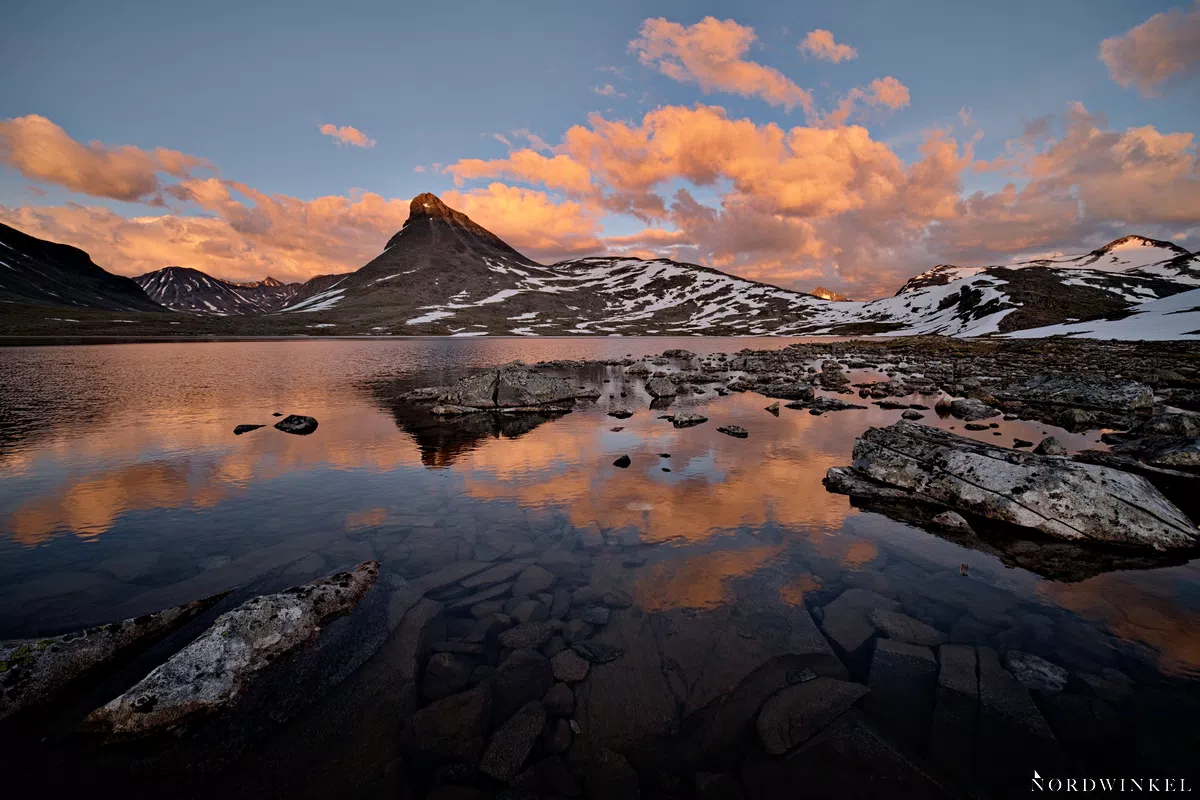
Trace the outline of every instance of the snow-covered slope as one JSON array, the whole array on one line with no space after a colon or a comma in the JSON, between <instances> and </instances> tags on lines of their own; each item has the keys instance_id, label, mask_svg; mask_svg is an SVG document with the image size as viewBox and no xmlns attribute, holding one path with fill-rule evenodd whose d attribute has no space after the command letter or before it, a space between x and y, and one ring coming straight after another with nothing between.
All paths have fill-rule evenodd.
<instances>
[{"instance_id":1,"label":"snow-covered slope","mask_svg":"<svg viewBox=\"0 0 1200 800\"><path fill-rule=\"evenodd\" d=\"M1200 289L1193 289L1164 298L1140 304L1107 319L1068 323L1022 330L1007 335L1014 338L1039 338L1053 336L1066 336L1095 339L1146 340L1200 339Z\"/></svg>"},{"instance_id":2,"label":"snow-covered slope","mask_svg":"<svg viewBox=\"0 0 1200 800\"><path fill-rule=\"evenodd\" d=\"M169 266L140 276L134 279L153 300L173 310L205 314L228 315L245 315L266 313L281 307L297 294L302 284L286 284L269 277L261 281L246 283L236 283L215 278L195 269L176 266Z\"/></svg>"}]
</instances>

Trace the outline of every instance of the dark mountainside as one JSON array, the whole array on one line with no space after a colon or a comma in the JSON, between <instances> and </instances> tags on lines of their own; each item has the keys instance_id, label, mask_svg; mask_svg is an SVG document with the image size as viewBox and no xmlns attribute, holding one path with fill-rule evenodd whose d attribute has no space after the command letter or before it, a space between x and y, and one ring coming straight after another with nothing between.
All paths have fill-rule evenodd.
<instances>
[{"instance_id":1,"label":"dark mountainside","mask_svg":"<svg viewBox=\"0 0 1200 800\"><path fill-rule=\"evenodd\" d=\"M87 253L71 246L38 239L0 223L0 264L6 269L0 269L0 302L9 305L31 304L53 308L61 311L63 307L97 309L112 311L162 312L166 310L150 298L132 279L111 274L92 262Z\"/></svg>"},{"instance_id":2,"label":"dark mountainside","mask_svg":"<svg viewBox=\"0 0 1200 800\"><path fill-rule=\"evenodd\" d=\"M195 269L177 266L170 266L133 278L155 302L173 310L204 314L245 315L267 313L283 308L300 290L304 283L285 284L270 277L258 282L242 283L222 280Z\"/></svg>"}]
</instances>

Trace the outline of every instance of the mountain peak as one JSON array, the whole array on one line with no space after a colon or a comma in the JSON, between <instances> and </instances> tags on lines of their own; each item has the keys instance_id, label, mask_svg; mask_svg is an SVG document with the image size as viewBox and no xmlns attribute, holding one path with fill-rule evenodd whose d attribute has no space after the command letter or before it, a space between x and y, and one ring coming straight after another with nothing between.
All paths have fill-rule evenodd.
<instances>
[{"instance_id":1,"label":"mountain peak","mask_svg":"<svg viewBox=\"0 0 1200 800\"><path fill-rule=\"evenodd\" d=\"M426 192L415 196L410 204L409 219L420 218L431 218L455 221L459 215L465 219L465 215L455 211L447 206L434 194Z\"/></svg>"},{"instance_id":2,"label":"mountain peak","mask_svg":"<svg viewBox=\"0 0 1200 800\"><path fill-rule=\"evenodd\" d=\"M401 229L386 243L385 252L401 242L406 242L407 249L423 243L436 249L446 247L445 242L438 242L437 238L448 234L460 241L473 241L486 247L498 249L507 257L516 258L523 262L534 263L513 249L500 238L472 220L465 214L448 206L434 194L426 192L418 195L411 200L409 215Z\"/></svg>"},{"instance_id":3,"label":"mountain peak","mask_svg":"<svg viewBox=\"0 0 1200 800\"><path fill-rule=\"evenodd\" d=\"M1130 234L1119 238L1093 251L1092 254L1099 256L1118 250L1139 246L1160 248L1171 252L1177 255L1190 255L1189 251L1169 241L1158 240L1136 234Z\"/></svg>"},{"instance_id":4,"label":"mountain peak","mask_svg":"<svg viewBox=\"0 0 1200 800\"><path fill-rule=\"evenodd\" d=\"M850 298L827 289L822 286L817 286L810 294L815 297L830 301L849 301Z\"/></svg>"}]
</instances>

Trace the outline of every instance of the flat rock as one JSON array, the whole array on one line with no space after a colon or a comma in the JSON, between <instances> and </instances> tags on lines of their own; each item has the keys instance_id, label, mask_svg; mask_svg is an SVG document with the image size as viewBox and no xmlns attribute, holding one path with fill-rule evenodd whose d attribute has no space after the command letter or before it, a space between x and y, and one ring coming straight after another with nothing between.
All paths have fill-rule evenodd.
<instances>
[{"instance_id":1,"label":"flat rock","mask_svg":"<svg viewBox=\"0 0 1200 800\"><path fill-rule=\"evenodd\" d=\"M925 750L931 724L938 667L935 656L929 648L887 639L878 639L872 659L868 684L871 691L864 705L866 713L917 753Z\"/></svg>"},{"instance_id":2,"label":"flat rock","mask_svg":"<svg viewBox=\"0 0 1200 800\"><path fill-rule=\"evenodd\" d=\"M514 583L512 591L514 596L519 597L523 596L530 597L550 589L557 581L557 576L543 567L534 564L527 567L521 572Z\"/></svg>"},{"instance_id":3,"label":"flat rock","mask_svg":"<svg viewBox=\"0 0 1200 800\"><path fill-rule=\"evenodd\" d=\"M691 412L679 412L672 416L671 421L675 428L685 428L701 424L708 421L708 418L700 414Z\"/></svg>"},{"instance_id":4,"label":"flat rock","mask_svg":"<svg viewBox=\"0 0 1200 800\"><path fill-rule=\"evenodd\" d=\"M540 701L553 684L553 675L549 660L534 650L516 650L499 665L493 678L493 722L502 723L524 705L533 701Z\"/></svg>"},{"instance_id":5,"label":"flat rock","mask_svg":"<svg viewBox=\"0 0 1200 800\"><path fill-rule=\"evenodd\" d=\"M1152 408L1154 404L1153 390L1149 386L1133 381L1108 378L1092 375L1042 373L1032 376L1020 383L1011 384L995 391L997 397L1045 405L1059 405L1117 412L1135 412Z\"/></svg>"},{"instance_id":6,"label":"flat rock","mask_svg":"<svg viewBox=\"0 0 1200 800\"><path fill-rule=\"evenodd\" d=\"M351 572L344 572L276 594L257 597L220 616L209 629L123 694L87 716L87 727L119 735L140 735L172 727L197 714L213 712L230 705L256 675L285 654L315 638L326 620L350 611L374 584L379 572L379 562L371 561L360 564Z\"/></svg>"},{"instance_id":7,"label":"flat rock","mask_svg":"<svg viewBox=\"0 0 1200 800\"><path fill-rule=\"evenodd\" d=\"M997 653L993 648L980 646L977 650L980 706L979 737L976 750L978 760L977 773L980 782L999 788L1006 786L1027 786L1032 769L1045 769L1047 774L1059 774L1062 755L1052 731L1024 685L1002 667Z\"/></svg>"},{"instance_id":8,"label":"flat rock","mask_svg":"<svg viewBox=\"0 0 1200 800\"><path fill-rule=\"evenodd\" d=\"M546 644L557 631L557 626L549 620L524 622L499 634L498 640L501 645L516 650L534 650L539 649Z\"/></svg>"},{"instance_id":9,"label":"flat rock","mask_svg":"<svg viewBox=\"0 0 1200 800\"><path fill-rule=\"evenodd\" d=\"M491 686L485 683L469 691L458 693L432 703L416 712L406 722L400 734L401 749L411 755L441 763L475 763L483 750L489 726L491 710Z\"/></svg>"},{"instance_id":10,"label":"flat rock","mask_svg":"<svg viewBox=\"0 0 1200 800\"><path fill-rule=\"evenodd\" d=\"M932 761L961 784L969 785L974 773L974 755L979 707L979 699L976 650L971 645L944 644L938 650L939 666L934 713L929 740L929 754Z\"/></svg>"},{"instance_id":11,"label":"flat rock","mask_svg":"<svg viewBox=\"0 0 1200 800\"><path fill-rule=\"evenodd\" d=\"M279 430L287 433L299 435L306 435L310 434L316 430L318 426L317 420L313 417L293 414L285 417L273 426Z\"/></svg>"},{"instance_id":12,"label":"flat rock","mask_svg":"<svg viewBox=\"0 0 1200 800\"><path fill-rule=\"evenodd\" d=\"M528 566L517 562L503 562L462 579L459 584L466 588L476 590L511 581ZM477 561L473 563L481 564L486 562Z\"/></svg>"},{"instance_id":13,"label":"flat rock","mask_svg":"<svg viewBox=\"0 0 1200 800\"><path fill-rule=\"evenodd\" d=\"M33 639L0 641L0 721L20 710L49 700L91 671L180 627L224 598L227 592L209 598L142 616L58 636Z\"/></svg>"},{"instance_id":14,"label":"flat rock","mask_svg":"<svg viewBox=\"0 0 1200 800\"><path fill-rule=\"evenodd\" d=\"M842 714L867 693L869 689L864 685L825 677L817 677L816 679L790 686L773 695L763 706L757 720L759 737L767 754L780 755L805 742Z\"/></svg>"},{"instance_id":15,"label":"flat rock","mask_svg":"<svg viewBox=\"0 0 1200 800\"><path fill-rule=\"evenodd\" d=\"M728 435L732 437L744 439L748 437L749 433L745 428L735 425L726 425L717 428L718 432Z\"/></svg>"},{"instance_id":16,"label":"flat rock","mask_svg":"<svg viewBox=\"0 0 1200 800\"><path fill-rule=\"evenodd\" d=\"M946 431L902 421L886 428L870 428L855 442L852 471L887 490L908 492L912 499L967 511L975 515L1037 530L1052 537L1074 541L1144 546L1160 550L1193 547L1198 540L1198 529L1145 478L1106 467L1008 449L962 437ZM827 487L836 488L833 469L827 477Z\"/></svg>"},{"instance_id":17,"label":"flat rock","mask_svg":"<svg viewBox=\"0 0 1200 800\"><path fill-rule=\"evenodd\" d=\"M864 655L863 650L875 634L876 630L869 618L870 612L876 609L895 611L900 607L896 601L869 590L858 588L846 589L837 599L825 606L822 629L848 660L859 661Z\"/></svg>"},{"instance_id":18,"label":"flat rock","mask_svg":"<svg viewBox=\"0 0 1200 800\"><path fill-rule=\"evenodd\" d=\"M814 391L812 386L806 383L784 383L757 387L756 391L769 398L776 398L794 401L812 401L814 397Z\"/></svg>"},{"instance_id":19,"label":"flat rock","mask_svg":"<svg viewBox=\"0 0 1200 800\"><path fill-rule=\"evenodd\" d=\"M1023 685L1032 690L1046 692L1062 692L1066 687L1069 675L1065 668L1032 654L1016 650L1010 650L1004 655L1003 664Z\"/></svg>"},{"instance_id":20,"label":"flat rock","mask_svg":"<svg viewBox=\"0 0 1200 800\"><path fill-rule=\"evenodd\" d=\"M930 647L937 647L945 641L945 635L936 629L907 615L879 608L870 610L869 620L881 634L889 639L915 645Z\"/></svg>"},{"instance_id":21,"label":"flat rock","mask_svg":"<svg viewBox=\"0 0 1200 800\"><path fill-rule=\"evenodd\" d=\"M585 678L590 668L590 662L579 655L573 649L567 649L555 655L551 660L553 674L556 680L568 683L577 683Z\"/></svg>"},{"instance_id":22,"label":"flat rock","mask_svg":"<svg viewBox=\"0 0 1200 800\"><path fill-rule=\"evenodd\" d=\"M478 661L460 653L448 652L436 652L427 662L421 682L421 694L427 702L441 699L464 690L469 686L472 673Z\"/></svg>"},{"instance_id":23,"label":"flat rock","mask_svg":"<svg viewBox=\"0 0 1200 800\"><path fill-rule=\"evenodd\" d=\"M522 707L491 736L479 765L480 772L498 781L507 782L515 777L530 754L546 722L546 711L539 702L530 702Z\"/></svg>"}]
</instances>

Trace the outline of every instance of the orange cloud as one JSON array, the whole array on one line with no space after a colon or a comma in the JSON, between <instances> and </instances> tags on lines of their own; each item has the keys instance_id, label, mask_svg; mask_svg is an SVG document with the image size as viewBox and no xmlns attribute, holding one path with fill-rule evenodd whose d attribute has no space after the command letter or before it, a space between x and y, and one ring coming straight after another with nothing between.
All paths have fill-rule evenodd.
<instances>
[{"instance_id":1,"label":"orange cloud","mask_svg":"<svg viewBox=\"0 0 1200 800\"><path fill-rule=\"evenodd\" d=\"M346 144L362 148L370 148L377 144L375 140L369 138L361 131L351 126L336 126L328 123L320 126L319 131L324 135L330 136L337 140L339 144Z\"/></svg>"},{"instance_id":2,"label":"orange cloud","mask_svg":"<svg viewBox=\"0 0 1200 800\"><path fill-rule=\"evenodd\" d=\"M531 149L524 149L510 153L509 158L486 161L478 159L465 159L447 167L445 171L454 177L456 185L461 185L464 180L486 177L509 177L528 182L540 183L550 188L573 192L587 192L591 187L591 177L587 168L567 155L557 155L547 157Z\"/></svg>"},{"instance_id":3,"label":"orange cloud","mask_svg":"<svg viewBox=\"0 0 1200 800\"><path fill-rule=\"evenodd\" d=\"M465 192L453 191L442 193L442 199L449 205L463 212L523 252L544 260L557 260L573 254L592 253L603 250L597 209L589 205L571 201L556 202L543 192L493 183L485 189L477 189Z\"/></svg>"},{"instance_id":4,"label":"orange cloud","mask_svg":"<svg viewBox=\"0 0 1200 800\"><path fill-rule=\"evenodd\" d=\"M1135 87L1142 95L1155 96L1169 79L1195 70L1200 63L1200 0L1190 10L1176 9L1156 14L1123 34L1103 40L1100 46L1099 57L1107 66L1113 80L1124 87Z\"/></svg>"},{"instance_id":5,"label":"orange cloud","mask_svg":"<svg viewBox=\"0 0 1200 800\"><path fill-rule=\"evenodd\" d=\"M865 99L870 105L882 105L894 110L907 106L910 102L910 91L900 81L890 76L873 80Z\"/></svg>"},{"instance_id":6,"label":"orange cloud","mask_svg":"<svg viewBox=\"0 0 1200 800\"><path fill-rule=\"evenodd\" d=\"M637 54L642 63L677 81L699 85L705 92L720 91L760 97L771 105L780 106L789 111L798 106L808 112L812 107L812 95L775 69L743 59L756 38L753 28L740 25L734 21L707 17L693 26L684 26L661 18L644 20L639 37L630 43L630 49Z\"/></svg>"},{"instance_id":7,"label":"orange cloud","mask_svg":"<svg viewBox=\"0 0 1200 800\"><path fill-rule=\"evenodd\" d=\"M822 60L827 60L835 63L856 58L858 54L855 48L835 42L832 32L820 28L809 32L799 46L800 50Z\"/></svg>"},{"instance_id":8,"label":"orange cloud","mask_svg":"<svg viewBox=\"0 0 1200 800\"><path fill-rule=\"evenodd\" d=\"M601 96L618 98L616 99L624 98L626 94L617 90L610 84L604 84L602 87L593 87L593 92Z\"/></svg>"},{"instance_id":9,"label":"orange cloud","mask_svg":"<svg viewBox=\"0 0 1200 800\"><path fill-rule=\"evenodd\" d=\"M98 197L161 204L159 172L185 179L196 169L210 166L206 160L163 148L148 152L132 145L109 147L97 142L84 145L74 140L60 127L45 117L32 114L0 122L0 160L30 179L61 185L69 190Z\"/></svg>"}]
</instances>

